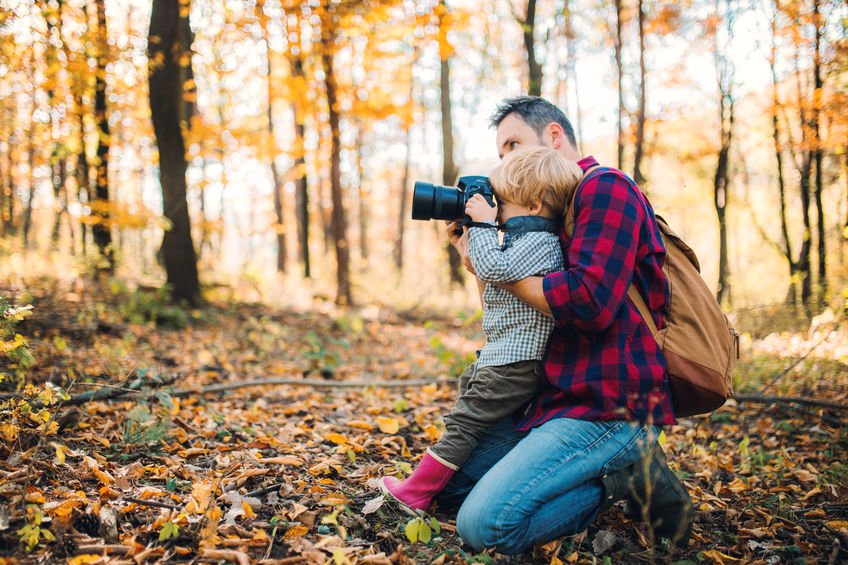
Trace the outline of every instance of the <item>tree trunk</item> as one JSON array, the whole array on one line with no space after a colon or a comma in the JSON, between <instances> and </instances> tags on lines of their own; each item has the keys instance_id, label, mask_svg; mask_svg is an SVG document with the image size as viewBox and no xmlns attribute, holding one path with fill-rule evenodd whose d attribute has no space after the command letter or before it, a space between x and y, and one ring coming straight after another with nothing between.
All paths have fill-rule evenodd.
<instances>
[{"instance_id":1,"label":"tree trunk","mask_svg":"<svg viewBox=\"0 0 848 565\"><path fill-rule=\"evenodd\" d=\"M800 165L797 167L799 175L799 187L802 206L802 216L804 228L804 235L798 261L798 269L801 279L801 302L807 310L812 298L812 270L811 265L812 231L810 214L811 194L811 172L813 153L809 148L810 144L808 131L811 126L804 104L806 99L802 91L799 64L799 48L796 44L794 56L794 68L797 97L801 127L801 137L802 157Z\"/></svg>"},{"instance_id":2,"label":"tree trunk","mask_svg":"<svg viewBox=\"0 0 848 565\"><path fill-rule=\"evenodd\" d=\"M733 35L733 15L729 6L721 21L726 21L727 31L727 39L724 45L719 45L719 29L715 31L716 36L715 41L714 56L719 98L719 107L720 145L714 180L714 203L719 224L720 247L718 287L716 297L719 304L729 304L731 300L727 238L726 214L729 197L729 163L734 121L733 75L732 64L728 59L731 48L730 42ZM715 11L717 16L721 16L719 0L715 1Z\"/></svg>"},{"instance_id":3,"label":"tree trunk","mask_svg":"<svg viewBox=\"0 0 848 565\"><path fill-rule=\"evenodd\" d=\"M35 156L36 152L35 139L35 121L30 118L29 123L27 145L28 172L29 176L27 199L24 205L22 227L22 235L24 247L29 248L31 243L30 236L32 221L32 209L36 187L35 172ZM30 116L34 112L37 106L37 88L33 77L31 99Z\"/></svg>"},{"instance_id":4,"label":"tree trunk","mask_svg":"<svg viewBox=\"0 0 848 565\"><path fill-rule=\"evenodd\" d=\"M95 5L97 22L96 37L97 53L96 57L97 65L95 84L94 116L98 132L96 167L95 199L92 206L97 221L92 228L93 239L104 262L102 269L108 272L114 272L115 260L111 234L111 221L109 215L109 195L108 172L110 137L106 100L106 71L108 47L108 36L106 24L105 0L95 0Z\"/></svg>"},{"instance_id":5,"label":"tree trunk","mask_svg":"<svg viewBox=\"0 0 848 565\"><path fill-rule=\"evenodd\" d=\"M51 133L58 132L62 127L56 100L56 89L59 83L59 77L60 65L56 43L61 41L58 36L62 32L56 27L61 25L61 2L57 10L46 0L36 0L46 25L47 33L45 44L45 74L47 87L46 91ZM62 169L64 165L60 143L51 135L54 140L51 144L49 161L50 177L53 193L55 215L51 235L51 245L53 249L58 249L59 231L62 214L62 196L64 177Z\"/></svg>"},{"instance_id":6,"label":"tree trunk","mask_svg":"<svg viewBox=\"0 0 848 565\"><path fill-rule=\"evenodd\" d=\"M580 92L576 70L576 61L577 55L576 51L575 32L573 28L573 16L571 12L570 0L565 0L563 10L565 30L567 59L566 62L566 81L574 93L575 109L575 125L577 130L578 152L582 154L582 111L580 99ZM568 89L566 89L566 98L567 94Z\"/></svg>"},{"instance_id":7,"label":"tree trunk","mask_svg":"<svg viewBox=\"0 0 848 565\"><path fill-rule=\"evenodd\" d=\"M200 289L195 250L193 246L186 194L186 171L185 146L180 123L187 120L184 96L185 65L190 66L190 32L187 12L181 12L182 0L153 0L148 40L149 80L151 114L159 155L164 214L172 225L165 232L162 244L163 261L173 298L195 305L200 304Z\"/></svg>"},{"instance_id":8,"label":"tree trunk","mask_svg":"<svg viewBox=\"0 0 848 565\"><path fill-rule=\"evenodd\" d=\"M535 22L536 0L528 0L525 18L520 23L522 27L524 45L526 50L528 66L528 94L531 96L541 96L542 83L543 79L542 66L537 60L535 50L534 32L535 30Z\"/></svg>"},{"instance_id":9,"label":"tree trunk","mask_svg":"<svg viewBox=\"0 0 848 565\"><path fill-rule=\"evenodd\" d=\"M370 202L364 180L365 174L363 162L364 138L364 125L360 124L357 128L357 135L355 145L355 155L357 175L358 201L359 243L360 257L363 268L368 265L369 258L368 233Z\"/></svg>"},{"instance_id":10,"label":"tree trunk","mask_svg":"<svg viewBox=\"0 0 848 565\"><path fill-rule=\"evenodd\" d=\"M625 111L624 102L623 79L623 69L622 54L623 48L622 37L623 19L622 0L615 0L616 12L616 33L614 47L614 55L617 74L618 105L617 124L617 168L621 170L623 167L624 145L625 145L623 124Z\"/></svg>"},{"instance_id":11,"label":"tree trunk","mask_svg":"<svg viewBox=\"0 0 848 565\"><path fill-rule=\"evenodd\" d=\"M340 124L337 96L337 86L334 67L334 52L336 18L335 14L328 13L322 22L322 46L321 59L325 76L324 80L331 134L330 183L332 207L331 224L337 262L337 285L336 304L341 305L352 305L352 300L349 272L349 246L346 233L346 220L342 192L340 173L340 155L341 151Z\"/></svg>"},{"instance_id":12,"label":"tree trunk","mask_svg":"<svg viewBox=\"0 0 848 565\"><path fill-rule=\"evenodd\" d=\"M304 145L305 131L305 121L304 110L301 106L299 101L295 100L292 105L294 132L294 152L295 202L298 227L299 259L303 266L304 277L311 278L311 273L309 247L309 199ZM292 61L292 78L296 80L304 80L303 62L301 57L297 54Z\"/></svg>"},{"instance_id":13,"label":"tree trunk","mask_svg":"<svg viewBox=\"0 0 848 565\"><path fill-rule=\"evenodd\" d=\"M779 83L776 68L776 13L771 22L772 41L769 61L772 75L772 133L777 170L782 247L784 256L788 264L790 285L787 292L788 302L793 305L797 303L799 290L797 272L797 264L794 259L788 226L786 198L786 190L783 163L783 150L780 133L779 112L781 105L779 97Z\"/></svg>"},{"instance_id":14,"label":"tree trunk","mask_svg":"<svg viewBox=\"0 0 848 565\"><path fill-rule=\"evenodd\" d=\"M817 215L817 260L818 289L817 298L820 304L824 304L827 298L828 290L826 260L826 227L824 213L822 193L823 189L823 153L820 129L820 121L821 103L823 95L823 80L821 66L821 56L822 24L820 14L820 0L813 0L813 22L815 26L814 57L813 69L814 73L814 86L812 112L812 131L814 148L815 178L815 185L814 198Z\"/></svg>"},{"instance_id":15,"label":"tree trunk","mask_svg":"<svg viewBox=\"0 0 848 565\"><path fill-rule=\"evenodd\" d=\"M440 47L440 97L441 125L443 156L442 165L442 182L446 185L452 185L456 182L457 168L454 159L454 136L452 126L452 113L450 63L450 52L445 50L447 43L447 29L444 23L444 19L441 15L439 19ZM462 260L453 245L447 244L449 272L451 284L461 285L464 281ZM528 18L534 17L535 9L535 0L529 0L528 5ZM444 9L442 13L447 14L447 8L445 0L439 0ZM532 29L530 48L532 50ZM526 41L526 27L525 30L525 46L527 45ZM528 51L529 59L532 51Z\"/></svg>"},{"instance_id":16,"label":"tree trunk","mask_svg":"<svg viewBox=\"0 0 848 565\"><path fill-rule=\"evenodd\" d=\"M395 265L400 272L402 272L404 261L403 251L406 219L406 212L408 205L408 198L411 169L412 149L412 138L411 134L412 128L411 117L406 126L405 135L405 144L406 150L404 170L400 190L400 201L398 214L397 233L396 241L394 251L394 257ZM411 112L413 107L414 79L413 73L410 73L409 111Z\"/></svg>"},{"instance_id":17,"label":"tree trunk","mask_svg":"<svg viewBox=\"0 0 848 565\"><path fill-rule=\"evenodd\" d=\"M286 239L284 218L283 181L276 163L276 158L278 154L273 115L273 72L272 53L268 36L267 23L261 18L266 55L267 113L267 128L271 152L270 163L273 185L273 200L276 219L275 231L277 242L277 254L276 269L283 274L286 270L287 255L286 250Z\"/></svg>"},{"instance_id":18,"label":"tree trunk","mask_svg":"<svg viewBox=\"0 0 848 565\"><path fill-rule=\"evenodd\" d=\"M645 9L642 0L638 1L638 25L640 54L639 58L640 64L640 78L639 101L635 142L634 159L634 181L641 186L645 180L641 169L641 165L644 152L644 146L646 111L646 73L645 50Z\"/></svg>"}]
</instances>

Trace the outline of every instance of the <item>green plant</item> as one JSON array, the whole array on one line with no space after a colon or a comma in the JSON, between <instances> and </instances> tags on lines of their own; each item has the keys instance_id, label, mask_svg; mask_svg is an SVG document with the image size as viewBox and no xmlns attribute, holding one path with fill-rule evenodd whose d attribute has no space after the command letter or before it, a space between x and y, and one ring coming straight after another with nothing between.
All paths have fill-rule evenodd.
<instances>
[{"instance_id":1,"label":"green plant","mask_svg":"<svg viewBox=\"0 0 848 565\"><path fill-rule=\"evenodd\" d=\"M164 443L168 436L173 423L169 415L174 406L170 396L163 392L159 392L154 396L158 400L159 406L152 409L145 403L140 404L129 411L124 422L122 437L120 444L124 448L135 446L158 446Z\"/></svg>"},{"instance_id":2,"label":"green plant","mask_svg":"<svg viewBox=\"0 0 848 565\"><path fill-rule=\"evenodd\" d=\"M476 357L474 353L470 352L464 355L448 347L439 336L433 336L430 340L430 346L440 364L446 367L449 375L454 377L458 377L470 363L474 362Z\"/></svg>"},{"instance_id":3,"label":"green plant","mask_svg":"<svg viewBox=\"0 0 848 565\"><path fill-rule=\"evenodd\" d=\"M39 543L43 539L50 541L55 541L55 537L51 531L47 528L42 526L45 515L37 506L30 505L27 509L27 513L30 517L30 521L16 532L20 536L20 540L25 546L27 551L32 551Z\"/></svg>"},{"instance_id":4,"label":"green plant","mask_svg":"<svg viewBox=\"0 0 848 565\"><path fill-rule=\"evenodd\" d=\"M187 326L191 319L190 313L185 307L171 302L170 291L167 285L157 289L142 289L130 290L124 282L113 278L110 282L110 291L118 303L118 311L122 318L132 323L143 323L152 322L160 327L168 329L183 329Z\"/></svg>"},{"instance_id":5,"label":"green plant","mask_svg":"<svg viewBox=\"0 0 848 565\"><path fill-rule=\"evenodd\" d=\"M25 339L21 334L16 332L17 327L25 318L31 314L32 306L30 305L20 307L12 306L7 298L0 296L0 384L12 377L11 370L15 378L15 388L20 389L26 382L26 377L29 370L35 362Z\"/></svg>"}]
</instances>

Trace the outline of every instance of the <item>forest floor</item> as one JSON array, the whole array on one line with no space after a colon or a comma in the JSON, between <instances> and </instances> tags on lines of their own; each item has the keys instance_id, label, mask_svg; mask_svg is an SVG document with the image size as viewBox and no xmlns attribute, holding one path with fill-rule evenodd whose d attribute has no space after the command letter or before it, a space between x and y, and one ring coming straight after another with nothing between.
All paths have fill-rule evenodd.
<instances>
[{"instance_id":1,"label":"forest floor","mask_svg":"<svg viewBox=\"0 0 848 565\"><path fill-rule=\"evenodd\" d=\"M455 396L455 377L483 339L474 315L398 312L377 308L299 312L219 300L203 310L186 311L166 305L158 293L131 291L117 284L98 296L45 280L26 289L2 289L17 304L33 304L32 313L7 335L0 368L12 374L0 387L0 563L190 562L195 563L612 563L848 563L848 411L789 403L732 402L709 416L687 419L666 430L668 458L698 507L693 536L687 549L650 548L649 533L613 506L587 531L516 558L473 552L455 533L454 516L437 512L431 519L412 519L375 500L374 479L388 473L408 473L423 450L440 435L441 419ZM760 327L744 343L737 392L806 397L848 404L848 329L822 317L817 330L766 334ZM23 336L34 361L27 373L28 390L16 393L15 363L10 362L15 330ZM203 392L202 387L270 378L296 382ZM395 387L338 386L352 381L410 383ZM752 327L772 324L757 312L748 312ZM79 395L97 392L114 398L79 402ZM420 385L432 377L445 382Z\"/></svg>"}]
</instances>

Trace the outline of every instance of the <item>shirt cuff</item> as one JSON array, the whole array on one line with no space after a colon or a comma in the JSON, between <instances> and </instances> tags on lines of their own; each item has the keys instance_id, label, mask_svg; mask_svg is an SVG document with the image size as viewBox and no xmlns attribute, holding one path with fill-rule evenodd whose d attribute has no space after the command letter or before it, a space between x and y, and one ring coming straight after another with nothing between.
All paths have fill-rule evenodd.
<instances>
[{"instance_id":1,"label":"shirt cuff","mask_svg":"<svg viewBox=\"0 0 848 565\"><path fill-rule=\"evenodd\" d=\"M563 327L569 324L573 317L573 311L570 298L570 294L565 271L559 271L546 275L543 279L543 287L544 295L552 314L557 327Z\"/></svg>"}]
</instances>

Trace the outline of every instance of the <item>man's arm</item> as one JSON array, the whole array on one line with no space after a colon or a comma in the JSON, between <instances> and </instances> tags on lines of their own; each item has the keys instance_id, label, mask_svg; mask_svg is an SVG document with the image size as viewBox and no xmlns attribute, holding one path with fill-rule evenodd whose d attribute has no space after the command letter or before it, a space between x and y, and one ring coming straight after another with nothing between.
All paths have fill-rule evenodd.
<instances>
[{"instance_id":1,"label":"man's arm","mask_svg":"<svg viewBox=\"0 0 848 565\"><path fill-rule=\"evenodd\" d=\"M549 317L553 316L543 290L543 277L539 276L532 276L510 283L505 283L498 285L507 290L524 302L541 313Z\"/></svg>"}]
</instances>

